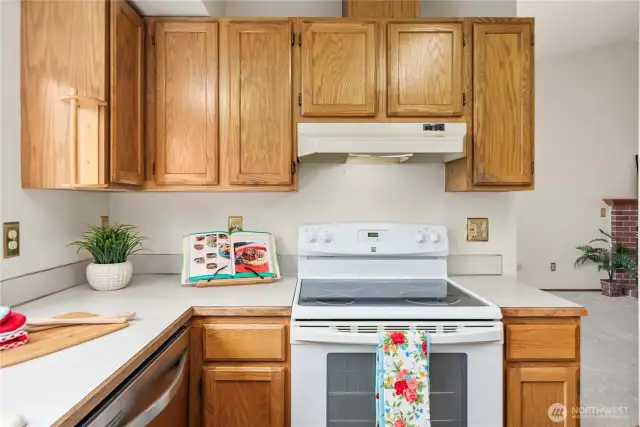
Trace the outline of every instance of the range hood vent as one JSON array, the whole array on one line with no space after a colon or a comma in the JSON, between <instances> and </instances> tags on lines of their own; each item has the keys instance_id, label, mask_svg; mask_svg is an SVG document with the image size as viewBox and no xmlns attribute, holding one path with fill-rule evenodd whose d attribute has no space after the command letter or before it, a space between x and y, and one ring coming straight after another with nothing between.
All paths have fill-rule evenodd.
<instances>
[{"instance_id":1,"label":"range hood vent","mask_svg":"<svg viewBox=\"0 0 640 427\"><path fill-rule=\"evenodd\" d=\"M345 163L346 161L386 163L420 162L441 163L464 157L464 138L466 134L466 123L299 123L297 127L298 135L298 157L302 163Z\"/></svg>"}]
</instances>

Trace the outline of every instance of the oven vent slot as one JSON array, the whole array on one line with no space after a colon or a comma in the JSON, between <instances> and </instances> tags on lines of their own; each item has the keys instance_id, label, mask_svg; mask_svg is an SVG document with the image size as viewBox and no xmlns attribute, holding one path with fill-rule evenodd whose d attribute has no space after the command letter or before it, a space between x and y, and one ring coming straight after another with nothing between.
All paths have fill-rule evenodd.
<instances>
[{"instance_id":1,"label":"oven vent slot","mask_svg":"<svg viewBox=\"0 0 640 427\"><path fill-rule=\"evenodd\" d=\"M434 333L443 334L461 332L469 326L463 325L414 325L406 324L402 325L335 325L332 329L341 332L350 333L371 334L386 330L387 331L404 331L411 330L422 331L434 334Z\"/></svg>"}]
</instances>

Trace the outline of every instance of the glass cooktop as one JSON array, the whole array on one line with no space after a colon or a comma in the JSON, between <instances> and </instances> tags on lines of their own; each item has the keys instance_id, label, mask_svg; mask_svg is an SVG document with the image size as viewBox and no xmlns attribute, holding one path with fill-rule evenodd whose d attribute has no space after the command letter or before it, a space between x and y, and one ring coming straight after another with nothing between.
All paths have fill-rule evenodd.
<instances>
[{"instance_id":1,"label":"glass cooktop","mask_svg":"<svg viewBox=\"0 0 640 427\"><path fill-rule=\"evenodd\" d=\"M298 305L307 306L395 306L466 307L479 307L487 305L444 279L302 279Z\"/></svg>"}]
</instances>

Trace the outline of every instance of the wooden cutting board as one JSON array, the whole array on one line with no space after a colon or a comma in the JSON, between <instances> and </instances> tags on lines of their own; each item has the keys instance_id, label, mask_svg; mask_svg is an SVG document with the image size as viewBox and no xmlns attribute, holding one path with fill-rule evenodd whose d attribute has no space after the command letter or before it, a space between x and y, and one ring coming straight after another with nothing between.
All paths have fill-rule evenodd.
<instances>
[{"instance_id":1,"label":"wooden cutting board","mask_svg":"<svg viewBox=\"0 0 640 427\"><path fill-rule=\"evenodd\" d=\"M120 324L107 324L63 326L37 332L29 333L28 342L24 345L10 349L0 351L0 368L11 366L65 349L97 338L127 327L129 323L122 323ZM77 318L98 316L96 314L79 312L73 312L54 317L61 318Z\"/></svg>"}]
</instances>

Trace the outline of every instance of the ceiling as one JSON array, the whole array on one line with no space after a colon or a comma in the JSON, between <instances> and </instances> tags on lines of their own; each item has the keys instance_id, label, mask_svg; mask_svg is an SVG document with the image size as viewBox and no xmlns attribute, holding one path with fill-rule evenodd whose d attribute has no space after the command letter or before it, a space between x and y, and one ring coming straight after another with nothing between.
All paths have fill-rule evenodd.
<instances>
[{"instance_id":1,"label":"ceiling","mask_svg":"<svg viewBox=\"0 0 640 427\"><path fill-rule=\"evenodd\" d=\"M526 1L518 1L517 12L518 17L535 17L535 39L537 55L554 55L571 51L581 50L625 40L638 42L639 28L638 24L639 10L639 5L637 1L627 1L607 0L557 1L530 0Z\"/></svg>"}]
</instances>

